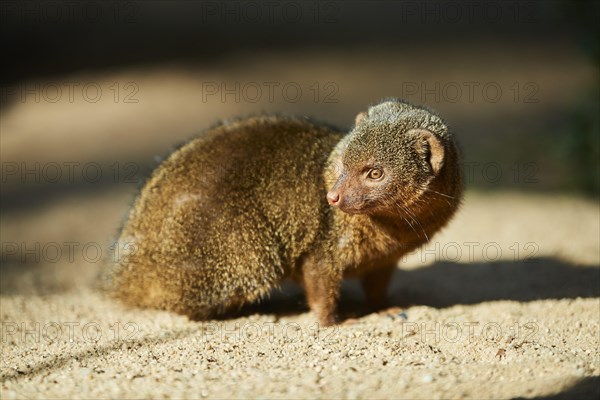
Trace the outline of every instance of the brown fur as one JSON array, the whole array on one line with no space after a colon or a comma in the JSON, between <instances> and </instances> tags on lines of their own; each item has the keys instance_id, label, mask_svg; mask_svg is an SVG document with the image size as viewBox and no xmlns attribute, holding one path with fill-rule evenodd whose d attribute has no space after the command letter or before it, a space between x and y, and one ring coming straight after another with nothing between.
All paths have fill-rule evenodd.
<instances>
[{"instance_id":1,"label":"brown fur","mask_svg":"<svg viewBox=\"0 0 600 400\"><path fill-rule=\"evenodd\" d=\"M361 277L368 301L375 306L383 306L388 281L399 258L425 242L448 221L458 206L462 188L456 148L445 124L430 111L395 100L389 100L369 108L368 113L359 113L354 130L345 134L300 118L261 116L222 125L191 141L175 152L156 169L136 200L118 242L119 248L133 243L133 254L118 260L112 278L112 292L126 304L170 310L199 319L204 319L266 296L285 277L293 278L304 284L309 305L323 325L336 323L336 307L341 281L346 276ZM384 176L377 183L365 177L365 171L374 164L383 169ZM335 208L326 203L336 196Z\"/></svg>"}]
</instances>

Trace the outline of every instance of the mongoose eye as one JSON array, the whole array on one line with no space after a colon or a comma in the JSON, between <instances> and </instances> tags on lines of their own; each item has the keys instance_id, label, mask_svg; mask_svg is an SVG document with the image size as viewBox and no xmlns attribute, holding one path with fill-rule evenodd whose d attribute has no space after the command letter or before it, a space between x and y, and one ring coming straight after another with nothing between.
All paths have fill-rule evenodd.
<instances>
[{"instance_id":1,"label":"mongoose eye","mask_svg":"<svg viewBox=\"0 0 600 400\"><path fill-rule=\"evenodd\" d=\"M383 171L380 169L372 169L368 172L367 177L370 179L374 180L378 180L382 178L383 176Z\"/></svg>"}]
</instances>

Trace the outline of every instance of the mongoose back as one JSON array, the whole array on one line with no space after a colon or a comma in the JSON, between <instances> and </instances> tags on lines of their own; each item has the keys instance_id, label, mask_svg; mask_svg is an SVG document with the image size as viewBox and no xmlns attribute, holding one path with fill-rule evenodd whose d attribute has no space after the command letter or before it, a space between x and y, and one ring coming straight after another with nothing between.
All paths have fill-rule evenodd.
<instances>
[{"instance_id":1,"label":"mongoose back","mask_svg":"<svg viewBox=\"0 0 600 400\"><path fill-rule=\"evenodd\" d=\"M426 242L447 223L459 205L462 189L457 149L447 126L439 117L427 109L393 99L376 104L357 116L352 130L346 133L300 118L277 116L259 116L223 124L206 132L172 153L153 173L134 203L118 241L120 247L129 249L128 255L120 257L113 270L111 289L114 295L129 305L170 310L198 319L207 319L265 297L285 278L292 278L304 286L309 306L323 326L337 323L336 307L343 278L353 276L361 279L367 300L374 307L385 306L388 281L400 257Z\"/></svg>"}]
</instances>

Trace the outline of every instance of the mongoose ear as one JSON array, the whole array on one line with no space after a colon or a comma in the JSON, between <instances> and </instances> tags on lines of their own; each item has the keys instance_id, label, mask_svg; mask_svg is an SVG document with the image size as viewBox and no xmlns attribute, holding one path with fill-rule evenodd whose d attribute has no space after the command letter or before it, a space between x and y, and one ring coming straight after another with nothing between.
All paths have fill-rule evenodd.
<instances>
[{"instance_id":1,"label":"mongoose ear","mask_svg":"<svg viewBox=\"0 0 600 400\"><path fill-rule=\"evenodd\" d=\"M443 166L445 154L445 150L444 145L440 139L432 132L426 129L412 129L410 132L417 135L417 151L426 156L434 174L437 175Z\"/></svg>"},{"instance_id":2,"label":"mongoose ear","mask_svg":"<svg viewBox=\"0 0 600 400\"><path fill-rule=\"evenodd\" d=\"M366 118L367 114L366 112L360 112L355 118L355 126L357 126Z\"/></svg>"}]
</instances>

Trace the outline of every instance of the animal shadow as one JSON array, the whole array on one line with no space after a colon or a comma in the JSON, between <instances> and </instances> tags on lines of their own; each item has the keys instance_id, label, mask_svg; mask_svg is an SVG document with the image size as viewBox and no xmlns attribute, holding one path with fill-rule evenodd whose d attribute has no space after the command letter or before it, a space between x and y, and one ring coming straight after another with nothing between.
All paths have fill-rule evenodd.
<instances>
[{"instance_id":1,"label":"animal shadow","mask_svg":"<svg viewBox=\"0 0 600 400\"><path fill-rule=\"evenodd\" d=\"M499 261L487 263L460 264L449 262L439 262L432 265L410 270L397 269L392 278L389 288L390 307L408 307L412 305L423 305L439 308L444 308L460 304L466 305L498 300L510 300L522 302L546 299L567 299L600 297L600 266L581 266L550 257L532 259L525 262ZM225 314L223 318L256 313L267 314L274 314L278 316L291 315L309 311L302 289L294 285L285 285L282 289L274 292L270 298L259 303L249 305L234 313ZM345 319L363 316L369 312L364 303L364 297L358 281L347 280L342 287L339 309L340 316Z\"/></svg>"}]
</instances>

